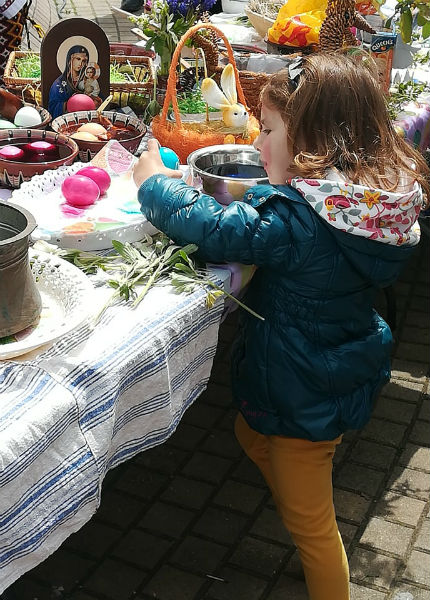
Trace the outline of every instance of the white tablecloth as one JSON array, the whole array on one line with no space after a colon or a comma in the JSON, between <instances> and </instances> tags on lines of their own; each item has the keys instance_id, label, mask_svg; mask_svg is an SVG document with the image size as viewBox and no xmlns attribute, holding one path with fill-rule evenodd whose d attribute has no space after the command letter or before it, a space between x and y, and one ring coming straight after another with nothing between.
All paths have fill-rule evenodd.
<instances>
[{"instance_id":1,"label":"white tablecloth","mask_svg":"<svg viewBox=\"0 0 430 600\"><path fill-rule=\"evenodd\" d=\"M0 363L0 592L55 551L66 538L85 524L95 512L99 504L102 480L108 470L145 449L163 442L172 434L185 411L205 388L209 377L216 348L218 331L223 305L221 300L210 310L205 307L203 291L198 291L190 295L176 295L167 288L153 289L135 311L123 306L111 307L94 330L85 324L43 353Z\"/></svg>"}]
</instances>

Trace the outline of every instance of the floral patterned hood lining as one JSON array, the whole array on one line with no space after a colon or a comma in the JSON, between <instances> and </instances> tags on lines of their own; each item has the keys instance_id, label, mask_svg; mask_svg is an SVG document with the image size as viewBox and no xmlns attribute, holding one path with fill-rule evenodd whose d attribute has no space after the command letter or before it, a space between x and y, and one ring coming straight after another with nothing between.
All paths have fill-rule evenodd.
<instances>
[{"instance_id":1,"label":"floral patterned hood lining","mask_svg":"<svg viewBox=\"0 0 430 600\"><path fill-rule=\"evenodd\" d=\"M399 193L373 189L357 184L352 184L345 181L328 179L324 180L293 178L288 183L299 192L319 215L334 227L343 231L391 245L405 245L412 246L418 244L420 237L420 230L418 222L418 217L423 205L423 194L421 188L416 181L408 192Z\"/></svg>"}]
</instances>

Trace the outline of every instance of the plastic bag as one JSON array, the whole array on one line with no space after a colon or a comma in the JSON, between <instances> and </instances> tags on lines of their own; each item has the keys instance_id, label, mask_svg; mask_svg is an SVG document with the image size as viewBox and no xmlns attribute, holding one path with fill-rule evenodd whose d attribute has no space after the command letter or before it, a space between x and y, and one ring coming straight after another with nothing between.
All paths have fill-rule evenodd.
<instances>
[{"instance_id":1,"label":"plastic bag","mask_svg":"<svg viewBox=\"0 0 430 600\"><path fill-rule=\"evenodd\" d=\"M285 5L281 8L275 22L268 32L268 37L269 41L277 44L298 47L317 45L319 41L319 33L322 23L325 18L325 11L327 4L327 0L288 0Z\"/></svg>"}]
</instances>

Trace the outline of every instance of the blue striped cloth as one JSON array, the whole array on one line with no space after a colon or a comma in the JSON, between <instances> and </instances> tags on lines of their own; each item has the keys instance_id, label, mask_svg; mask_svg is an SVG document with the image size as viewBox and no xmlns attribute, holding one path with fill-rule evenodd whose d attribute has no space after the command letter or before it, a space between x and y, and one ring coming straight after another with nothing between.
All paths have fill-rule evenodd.
<instances>
[{"instance_id":1,"label":"blue striped cloth","mask_svg":"<svg viewBox=\"0 0 430 600\"><path fill-rule=\"evenodd\" d=\"M120 305L109 308L95 329L85 324L43 352L0 363L0 592L55 551L68 536L83 526L94 514L99 504L102 482L107 471L140 452L163 442L174 432L184 412L206 387L215 353L223 302L219 300L211 310L206 309L202 289L190 295L175 295L168 286L151 289L145 300L134 310ZM102 305L107 289L96 290Z\"/></svg>"}]
</instances>

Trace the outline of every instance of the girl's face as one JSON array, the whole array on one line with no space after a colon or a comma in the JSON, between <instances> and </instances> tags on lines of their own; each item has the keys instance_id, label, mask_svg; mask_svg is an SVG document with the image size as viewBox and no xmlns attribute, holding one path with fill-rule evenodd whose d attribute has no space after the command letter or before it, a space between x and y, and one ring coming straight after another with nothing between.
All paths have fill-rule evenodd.
<instances>
[{"instance_id":1,"label":"girl's face","mask_svg":"<svg viewBox=\"0 0 430 600\"><path fill-rule=\"evenodd\" d=\"M297 175L289 167L293 157L288 147L287 130L286 126L279 112L267 106L263 101L261 115L261 133L255 141L254 146L260 153L261 160L269 178L269 182L274 185L285 184L288 179Z\"/></svg>"}]
</instances>

